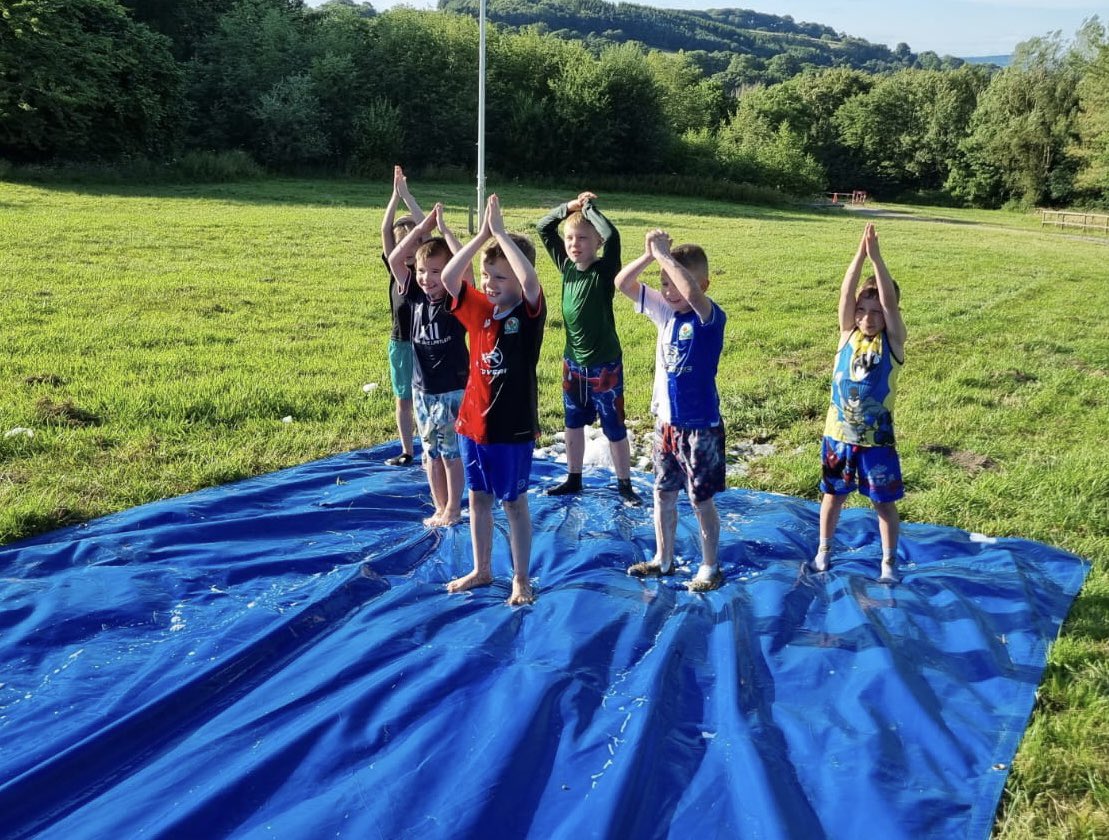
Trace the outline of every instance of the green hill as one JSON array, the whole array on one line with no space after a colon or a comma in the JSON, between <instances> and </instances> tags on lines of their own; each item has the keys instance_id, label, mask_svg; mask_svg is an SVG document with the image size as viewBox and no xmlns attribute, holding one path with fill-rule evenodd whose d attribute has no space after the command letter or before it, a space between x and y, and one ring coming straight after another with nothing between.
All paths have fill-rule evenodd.
<instances>
[{"instance_id":1,"label":"green hill","mask_svg":"<svg viewBox=\"0 0 1109 840\"><path fill-rule=\"evenodd\" d=\"M771 75L788 76L807 66L845 66L876 72L917 65L934 66L962 63L957 59L940 59L933 53L915 55L903 44L894 49L839 33L825 25L743 9L715 9L702 11L655 8L631 3L613 3L602 0L487 0L487 19L509 29L529 28L559 37L579 39L595 46L634 40L656 50L706 53L701 62L710 73L725 69L735 56L746 56L764 63L782 55L789 59ZM440 0L439 9L478 17L479 0Z\"/></svg>"}]
</instances>

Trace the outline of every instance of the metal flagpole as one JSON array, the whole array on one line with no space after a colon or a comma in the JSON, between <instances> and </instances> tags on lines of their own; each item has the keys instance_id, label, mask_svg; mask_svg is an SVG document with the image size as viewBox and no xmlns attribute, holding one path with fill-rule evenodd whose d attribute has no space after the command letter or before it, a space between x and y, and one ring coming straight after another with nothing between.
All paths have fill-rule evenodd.
<instances>
[{"instance_id":1,"label":"metal flagpole","mask_svg":"<svg viewBox=\"0 0 1109 840\"><path fill-rule=\"evenodd\" d=\"M486 57L486 0L480 0L479 23L479 46L478 129L477 191L477 227L480 228L480 221L484 212L485 198L485 85L486 69L485 65Z\"/></svg>"}]
</instances>

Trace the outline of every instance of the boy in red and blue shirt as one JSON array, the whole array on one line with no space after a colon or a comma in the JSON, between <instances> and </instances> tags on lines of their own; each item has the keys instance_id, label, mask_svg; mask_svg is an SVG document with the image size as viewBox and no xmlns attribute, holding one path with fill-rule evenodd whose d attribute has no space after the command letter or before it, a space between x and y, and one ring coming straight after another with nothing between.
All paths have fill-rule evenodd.
<instances>
[{"instance_id":1,"label":"boy in red and blue shirt","mask_svg":"<svg viewBox=\"0 0 1109 840\"><path fill-rule=\"evenodd\" d=\"M500 500L507 516L513 571L510 605L530 604L534 599L529 577L532 531L527 493L535 441L539 434L537 368L546 318L546 302L534 266L534 246L524 237L506 233L496 194L489 199L480 232L456 253L442 273L443 284L453 299L453 313L466 329L469 339L470 371L457 421L461 454L470 490L470 519L474 567L470 573L447 584L449 593L465 591L492 583L491 560L494 498ZM463 282L463 278L481 247L481 291Z\"/></svg>"}]
</instances>

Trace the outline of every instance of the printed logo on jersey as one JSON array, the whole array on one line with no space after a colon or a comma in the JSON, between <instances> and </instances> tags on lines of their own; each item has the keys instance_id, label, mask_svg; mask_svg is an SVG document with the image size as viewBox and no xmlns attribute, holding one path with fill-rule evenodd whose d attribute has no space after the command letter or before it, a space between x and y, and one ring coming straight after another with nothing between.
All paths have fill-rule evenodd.
<instances>
[{"instance_id":1,"label":"printed logo on jersey","mask_svg":"<svg viewBox=\"0 0 1109 840\"><path fill-rule=\"evenodd\" d=\"M482 367L480 371L483 376L497 376L506 373L507 369L503 367L503 355L498 345L490 351L481 354Z\"/></svg>"},{"instance_id":2,"label":"printed logo on jersey","mask_svg":"<svg viewBox=\"0 0 1109 840\"><path fill-rule=\"evenodd\" d=\"M450 340L449 336L445 337L440 334L440 325L437 321L420 325L417 331L416 342L425 345L432 346L446 343Z\"/></svg>"},{"instance_id":3,"label":"printed logo on jersey","mask_svg":"<svg viewBox=\"0 0 1109 840\"><path fill-rule=\"evenodd\" d=\"M689 322L685 322L680 325L677 338L680 341L685 341L693 338L693 325Z\"/></svg>"},{"instance_id":4,"label":"printed logo on jersey","mask_svg":"<svg viewBox=\"0 0 1109 840\"><path fill-rule=\"evenodd\" d=\"M518 333L520 324L518 318L513 316L506 320L504 326L504 334L514 334Z\"/></svg>"}]
</instances>

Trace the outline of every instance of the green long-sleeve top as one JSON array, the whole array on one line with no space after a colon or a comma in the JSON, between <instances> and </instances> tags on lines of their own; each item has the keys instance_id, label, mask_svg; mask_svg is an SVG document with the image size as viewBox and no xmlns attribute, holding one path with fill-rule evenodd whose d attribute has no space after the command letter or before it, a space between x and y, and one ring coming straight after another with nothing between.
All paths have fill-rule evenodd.
<instances>
[{"instance_id":1,"label":"green long-sleeve top","mask_svg":"<svg viewBox=\"0 0 1109 840\"><path fill-rule=\"evenodd\" d=\"M578 269L567 253L557 227L570 214L566 203L559 205L537 223L540 239L562 276L562 312L565 329L564 356L583 366L594 366L615 361L621 357L621 348L615 325L613 306L615 279L621 268L620 241L618 229L588 200L580 211L605 241L602 255L584 271Z\"/></svg>"}]
</instances>

